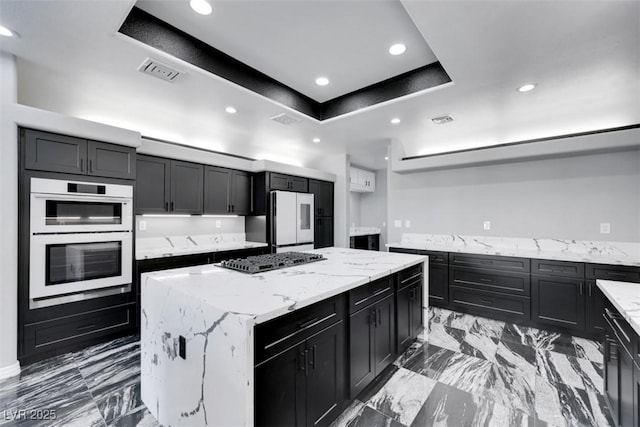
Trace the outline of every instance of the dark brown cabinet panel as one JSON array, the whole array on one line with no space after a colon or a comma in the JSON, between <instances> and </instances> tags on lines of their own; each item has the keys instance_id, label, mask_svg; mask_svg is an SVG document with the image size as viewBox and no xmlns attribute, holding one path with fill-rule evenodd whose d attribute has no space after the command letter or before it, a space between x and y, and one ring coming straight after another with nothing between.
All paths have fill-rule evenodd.
<instances>
[{"instance_id":1,"label":"dark brown cabinet panel","mask_svg":"<svg viewBox=\"0 0 640 427\"><path fill-rule=\"evenodd\" d=\"M330 247L334 246L334 222L333 217L319 217L315 219L314 236L314 248L319 248Z\"/></svg>"},{"instance_id":2,"label":"dark brown cabinet panel","mask_svg":"<svg viewBox=\"0 0 640 427\"><path fill-rule=\"evenodd\" d=\"M429 296L428 301L430 306L438 306L443 307L447 305L449 300L448 295L448 267L445 265L429 265L429 284L428 288Z\"/></svg>"},{"instance_id":3,"label":"dark brown cabinet panel","mask_svg":"<svg viewBox=\"0 0 640 427\"><path fill-rule=\"evenodd\" d=\"M452 266L474 267L509 271L528 272L530 271L530 259L526 258L510 257L498 256L480 255L461 253L449 253L449 265Z\"/></svg>"},{"instance_id":4,"label":"dark brown cabinet panel","mask_svg":"<svg viewBox=\"0 0 640 427\"><path fill-rule=\"evenodd\" d=\"M106 143L30 129L21 129L21 137L25 145L24 156L26 169L115 178L130 179L136 179L136 153L134 148L115 144Z\"/></svg>"},{"instance_id":5,"label":"dark brown cabinet panel","mask_svg":"<svg viewBox=\"0 0 640 427\"><path fill-rule=\"evenodd\" d=\"M584 272L585 268L583 263L563 261L532 259L531 262L531 274L550 275L557 275L565 277L582 278L584 277Z\"/></svg>"},{"instance_id":6,"label":"dark brown cabinet panel","mask_svg":"<svg viewBox=\"0 0 640 427\"><path fill-rule=\"evenodd\" d=\"M204 189L204 214L227 214L231 212L231 194L232 170L230 169L211 166L205 166Z\"/></svg>"},{"instance_id":7,"label":"dark brown cabinet panel","mask_svg":"<svg viewBox=\"0 0 640 427\"><path fill-rule=\"evenodd\" d=\"M640 283L640 267L597 264L586 264L586 279L600 279L629 282Z\"/></svg>"},{"instance_id":8,"label":"dark brown cabinet panel","mask_svg":"<svg viewBox=\"0 0 640 427\"><path fill-rule=\"evenodd\" d=\"M156 213L203 214L203 165L199 164L144 155L138 155L136 160L138 173L137 177L136 214Z\"/></svg>"},{"instance_id":9,"label":"dark brown cabinet panel","mask_svg":"<svg viewBox=\"0 0 640 427\"><path fill-rule=\"evenodd\" d=\"M526 273L463 267L451 267L449 273L450 283L453 285L471 287L475 289L485 290L489 291L509 293L524 296L530 296L530 275Z\"/></svg>"},{"instance_id":10,"label":"dark brown cabinet panel","mask_svg":"<svg viewBox=\"0 0 640 427\"><path fill-rule=\"evenodd\" d=\"M105 143L89 140L87 147L88 175L116 178L131 179L136 179L136 152L134 148Z\"/></svg>"},{"instance_id":11,"label":"dark brown cabinet panel","mask_svg":"<svg viewBox=\"0 0 640 427\"><path fill-rule=\"evenodd\" d=\"M270 177L269 186L270 190L287 190L289 191L306 193L309 190L308 179L306 178L299 177L272 172L269 173Z\"/></svg>"},{"instance_id":12,"label":"dark brown cabinet panel","mask_svg":"<svg viewBox=\"0 0 640 427\"><path fill-rule=\"evenodd\" d=\"M423 328L422 309L423 294L422 275L408 285L397 291L396 296L397 342L397 353L400 354L412 343Z\"/></svg>"},{"instance_id":13,"label":"dark brown cabinet panel","mask_svg":"<svg viewBox=\"0 0 640 427\"><path fill-rule=\"evenodd\" d=\"M531 318L531 298L527 297L472 289L465 287L451 285L449 288L449 295L450 307L454 310L475 314L486 317L518 322L528 322Z\"/></svg>"},{"instance_id":14,"label":"dark brown cabinet panel","mask_svg":"<svg viewBox=\"0 0 640 427\"><path fill-rule=\"evenodd\" d=\"M157 157L142 155L138 155L136 160L137 168L136 195L136 214L143 214L168 213L171 196L171 161L168 159Z\"/></svg>"},{"instance_id":15,"label":"dark brown cabinet panel","mask_svg":"<svg viewBox=\"0 0 640 427\"><path fill-rule=\"evenodd\" d=\"M601 335L604 333L604 319L603 315L604 313L605 297L601 290L597 286L595 280L590 279L585 281L587 289L586 302L586 332Z\"/></svg>"},{"instance_id":16,"label":"dark brown cabinet panel","mask_svg":"<svg viewBox=\"0 0 640 427\"><path fill-rule=\"evenodd\" d=\"M239 215L249 215L251 212L252 188L252 177L250 173L233 169L232 176L231 198L232 202L232 213Z\"/></svg>"},{"instance_id":17,"label":"dark brown cabinet panel","mask_svg":"<svg viewBox=\"0 0 640 427\"><path fill-rule=\"evenodd\" d=\"M310 179L308 184L309 192L310 193L314 194L314 207L316 216L333 216L334 213L333 208L334 199L333 190L334 190L332 182L322 181Z\"/></svg>"},{"instance_id":18,"label":"dark brown cabinet panel","mask_svg":"<svg viewBox=\"0 0 640 427\"><path fill-rule=\"evenodd\" d=\"M576 330L585 330L585 284L583 279L576 279L560 277L531 275L532 291L532 320L542 325L547 325Z\"/></svg>"}]
</instances>

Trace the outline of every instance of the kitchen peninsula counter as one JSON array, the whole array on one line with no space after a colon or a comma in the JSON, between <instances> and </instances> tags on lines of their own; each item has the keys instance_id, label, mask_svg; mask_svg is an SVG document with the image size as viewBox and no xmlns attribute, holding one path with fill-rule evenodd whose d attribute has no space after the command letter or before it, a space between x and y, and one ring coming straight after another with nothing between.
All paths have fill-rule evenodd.
<instances>
[{"instance_id":1,"label":"kitchen peninsula counter","mask_svg":"<svg viewBox=\"0 0 640 427\"><path fill-rule=\"evenodd\" d=\"M365 251L339 248L326 248L312 252L323 254L326 260L252 275L231 271L215 265L209 265L150 273L142 275L142 320L141 335L142 357L142 399L154 416L164 425L253 425L253 412L254 326L345 292L370 282L426 261L428 257L413 255Z\"/></svg>"}]
</instances>

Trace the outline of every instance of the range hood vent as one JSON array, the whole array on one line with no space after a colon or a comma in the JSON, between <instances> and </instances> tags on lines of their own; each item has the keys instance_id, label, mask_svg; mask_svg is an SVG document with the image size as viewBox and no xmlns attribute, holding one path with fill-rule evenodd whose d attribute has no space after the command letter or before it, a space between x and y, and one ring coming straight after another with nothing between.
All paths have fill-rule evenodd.
<instances>
[{"instance_id":1,"label":"range hood vent","mask_svg":"<svg viewBox=\"0 0 640 427\"><path fill-rule=\"evenodd\" d=\"M433 123L438 124L444 124L452 122L454 119L452 115L448 114L446 115L445 115L437 117L431 119Z\"/></svg>"},{"instance_id":2,"label":"range hood vent","mask_svg":"<svg viewBox=\"0 0 640 427\"><path fill-rule=\"evenodd\" d=\"M280 114L272 117L270 117L270 119L276 122L280 123L284 125L290 125L296 123L300 121L300 119L293 116L288 115L284 113Z\"/></svg>"},{"instance_id":3,"label":"range hood vent","mask_svg":"<svg viewBox=\"0 0 640 427\"><path fill-rule=\"evenodd\" d=\"M148 58L138 67L138 71L156 77L165 81L172 82L176 80L176 78L182 74L181 72L162 62L152 58Z\"/></svg>"}]
</instances>

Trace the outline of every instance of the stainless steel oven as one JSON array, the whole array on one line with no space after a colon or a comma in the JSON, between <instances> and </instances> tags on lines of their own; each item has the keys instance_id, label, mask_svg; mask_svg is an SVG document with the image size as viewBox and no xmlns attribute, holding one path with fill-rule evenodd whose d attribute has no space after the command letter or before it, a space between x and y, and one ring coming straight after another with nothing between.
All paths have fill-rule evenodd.
<instances>
[{"instance_id":1,"label":"stainless steel oven","mask_svg":"<svg viewBox=\"0 0 640 427\"><path fill-rule=\"evenodd\" d=\"M30 213L30 235L29 289L32 308L46 306L128 291L132 280L132 267L133 189L131 185L110 184L37 178L31 178Z\"/></svg>"}]
</instances>

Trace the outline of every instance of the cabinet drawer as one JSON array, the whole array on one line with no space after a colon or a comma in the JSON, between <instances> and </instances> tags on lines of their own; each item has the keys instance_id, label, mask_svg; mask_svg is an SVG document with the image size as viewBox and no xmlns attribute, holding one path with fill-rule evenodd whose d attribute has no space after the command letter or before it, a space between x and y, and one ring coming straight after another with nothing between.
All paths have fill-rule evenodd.
<instances>
[{"instance_id":1,"label":"cabinet drawer","mask_svg":"<svg viewBox=\"0 0 640 427\"><path fill-rule=\"evenodd\" d=\"M586 278L593 279L601 279L618 281L633 282L640 283L640 268L636 267L595 264L586 264Z\"/></svg>"},{"instance_id":2,"label":"cabinet drawer","mask_svg":"<svg viewBox=\"0 0 640 427\"><path fill-rule=\"evenodd\" d=\"M398 284L398 289L401 289L416 282L418 280L422 281L423 275L423 263L421 263L401 271L398 274L399 279Z\"/></svg>"},{"instance_id":3,"label":"cabinet drawer","mask_svg":"<svg viewBox=\"0 0 640 427\"><path fill-rule=\"evenodd\" d=\"M494 256L478 255L458 253L449 253L449 264L452 266L462 266L486 268L497 269L509 271L530 272L530 259L525 258Z\"/></svg>"},{"instance_id":4,"label":"cabinet drawer","mask_svg":"<svg viewBox=\"0 0 640 427\"><path fill-rule=\"evenodd\" d=\"M419 251L416 249L403 248L393 247L389 247L389 252L401 253L410 254L418 254Z\"/></svg>"},{"instance_id":5,"label":"cabinet drawer","mask_svg":"<svg viewBox=\"0 0 640 427\"><path fill-rule=\"evenodd\" d=\"M52 320L24 325L25 354L29 354L70 346L72 343L79 342L125 330L133 325L134 319L135 304L129 304L94 311Z\"/></svg>"},{"instance_id":6,"label":"cabinet drawer","mask_svg":"<svg viewBox=\"0 0 640 427\"><path fill-rule=\"evenodd\" d=\"M605 320L613 330L618 338L621 344L629 354L635 354L638 337L635 331L631 326L611 303L607 301L605 304Z\"/></svg>"},{"instance_id":7,"label":"cabinet drawer","mask_svg":"<svg viewBox=\"0 0 640 427\"><path fill-rule=\"evenodd\" d=\"M419 250L416 252L420 255L425 255L429 257L429 264L448 264L448 260L449 256L448 252L429 251L423 250Z\"/></svg>"},{"instance_id":8,"label":"cabinet drawer","mask_svg":"<svg viewBox=\"0 0 640 427\"><path fill-rule=\"evenodd\" d=\"M502 272L498 270L488 270L473 268L455 267L451 267L449 275L450 279L450 284L454 285L472 287L488 291L509 293L526 296L530 296L530 277L529 273Z\"/></svg>"},{"instance_id":9,"label":"cabinet drawer","mask_svg":"<svg viewBox=\"0 0 640 427\"><path fill-rule=\"evenodd\" d=\"M584 278L585 266L583 263L549 260L531 259L531 271L533 274L552 275L577 278Z\"/></svg>"},{"instance_id":10,"label":"cabinet drawer","mask_svg":"<svg viewBox=\"0 0 640 427\"><path fill-rule=\"evenodd\" d=\"M339 321L344 319L345 303L345 295L340 295L329 300L321 302L255 326L255 365L295 344L302 341L317 332Z\"/></svg>"},{"instance_id":11,"label":"cabinet drawer","mask_svg":"<svg viewBox=\"0 0 640 427\"><path fill-rule=\"evenodd\" d=\"M367 306L380 300L393 293L394 287L393 280L394 276L388 276L349 291L349 315Z\"/></svg>"},{"instance_id":12,"label":"cabinet drawer","mask_svg":"<svg viewBox=\"0 0 640 427\"><path fill-rule=\"evenodd\" d=\"M477 290L471 290L467 288L456 286L450 286L449 291L451 306L464 308L468 311L483 315L489 315L489 317L499 316L501 318L507 317L511 319L516 319L522 321L529 321L531 316L530 309L530 298L513 295L506 295L492 292Z\"/></svg>"}]
</instances>

